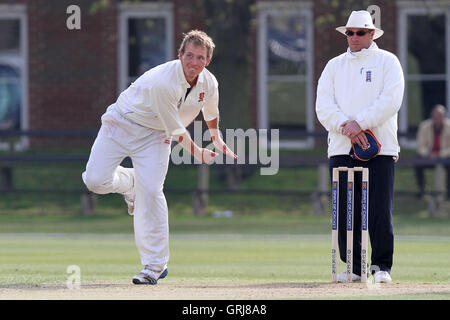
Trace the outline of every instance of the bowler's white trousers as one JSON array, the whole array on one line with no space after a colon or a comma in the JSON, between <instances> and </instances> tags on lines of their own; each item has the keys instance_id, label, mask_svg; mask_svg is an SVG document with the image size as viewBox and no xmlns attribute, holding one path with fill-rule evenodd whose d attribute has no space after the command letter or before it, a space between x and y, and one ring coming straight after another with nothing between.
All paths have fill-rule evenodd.
<instances>
[{"instance_id":1,"label":"bowler's white trousers","mask_svg":"<svg viewBox=\"0 0 450 320\"><path fill-rule=\"evenodd\" d=\"M167 173L169 158L171 150L171 140L167 138L165 132L155 130L138 125L125 118L116 111L113 103L102 117L102 124L97 137L93 145L86 169L82 174L83 180L89 190L97 194L118 193L125 194L135 192L134 223L135 242L140 256L142 265L153 271L156 279L164 270L167 265L169 257L168 206L163 191L163 185ZM123 159L128 156L132 159L134 169L127 169L119 166Z\"/></svg>"}]
</instances>

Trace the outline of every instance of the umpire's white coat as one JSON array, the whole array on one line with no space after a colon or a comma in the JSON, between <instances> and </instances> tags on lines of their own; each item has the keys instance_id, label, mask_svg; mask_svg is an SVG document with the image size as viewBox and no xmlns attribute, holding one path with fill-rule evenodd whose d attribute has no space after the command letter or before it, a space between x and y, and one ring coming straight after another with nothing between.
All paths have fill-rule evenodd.
<instances>
[{"instance_id":1,"label":"umpire's white coat","mask_svg":"<svg viewBox=\"0 0 450 320\"><path fill-rule=\"evenodd\" d=\"M119 96L116 103L109 106L102 118L102 125L93 146L85 171L82 176L87 187L95 193L104 194L108 193L135 194L134 221L135 240L142 264L153 271L153 277L157 279L167 265L169 257L168 207L163 192L163 185L167 172L171 149L171 136L180 135L186 131L185 127L191 123L202 110L205 121L210 121L218 117L218 85L214 76L206 68L200 73L197 83L186 96L187 89L191 86L186 82L180 60L174 60L147 71ZM123 168L119 165L127 155L132 159L134 169Z\"/></svg>"},{"instance_id":2,"label":"umpire's white coat","mask_svg":"<svg viewBox=\"0 0 450 320\"><path fill-rule=\"evenodd\" d=\"M402 68L396 56L390 52L380 49L374 41L371 46L358 52L351 52L350 50L330 60L323 71L318 83L316 105L316 111L318 119L328 132L328 157L349 154L351 143L349 138L341 134L341 124L347 120L356 120L363 130L370 128L381 144L380 155L387 155L398 156L400 149L397 138L397 114L401 106L404 88L404 80Z\"/></svg>"}]
</instances>

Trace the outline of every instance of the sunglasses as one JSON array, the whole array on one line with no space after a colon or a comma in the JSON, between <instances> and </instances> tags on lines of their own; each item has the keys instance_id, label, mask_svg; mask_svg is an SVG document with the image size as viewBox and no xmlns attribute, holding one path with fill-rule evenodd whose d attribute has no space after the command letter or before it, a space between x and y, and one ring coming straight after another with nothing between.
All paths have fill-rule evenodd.
<instances>
[{"instance_id":1,"label":"sunglasses","mask_svg":"<svg viewBox=\"0 0 450 320\"><path fill-rule=\"evenodd\" d=\"M360 30L356 32L349 30L348 29L345 33L346 35L350 37L354 35L355 34L360 37L365 35L366 34L372 32L370 31L366 31Z\"/></svg>"}]
</instances>

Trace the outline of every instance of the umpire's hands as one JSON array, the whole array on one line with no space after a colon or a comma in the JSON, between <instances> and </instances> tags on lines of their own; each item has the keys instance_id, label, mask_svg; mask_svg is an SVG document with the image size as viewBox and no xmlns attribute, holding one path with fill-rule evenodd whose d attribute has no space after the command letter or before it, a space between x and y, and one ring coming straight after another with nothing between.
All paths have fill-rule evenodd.
<instances>
[{"instance_id":1,"label":"umpire's hands","mask_svg":"<svg viewBox=\"0 0 450 320\"><path fill-rule=\"evenodd\" d=\"M349 120L341 124L342 130L342 134L347 136L351 141L352 143L356 143L360 146L364 148L368 146L368 142L367 138L358 123L354 120Z\"/></svg>"}]
</instances>

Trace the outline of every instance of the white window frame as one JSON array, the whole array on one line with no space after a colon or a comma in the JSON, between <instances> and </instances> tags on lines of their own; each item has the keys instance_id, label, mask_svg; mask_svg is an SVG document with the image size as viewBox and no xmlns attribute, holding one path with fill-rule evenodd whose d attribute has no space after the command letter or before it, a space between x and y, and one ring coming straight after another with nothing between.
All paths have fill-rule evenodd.
<instances>
[{"instance_id":1,"label":"white window frame","mask_svg":"<svg viewBox=\"0 0 450 320\"><path fill-rule=\"evenodd\" d=\"M128 87L129 78L128 61L129 55L128 48L128 19L133 18L165 18L167 35L166 46L166 61L174 59L174 49L173 45L174 41L173 20L173 3L123 3L125 2L119 4L119 14L118 18L119 32L118 50L119 54L118 94Z\"/></svg>"},{"instance_id":2,"label":"white window frame","mask_svg":"<svg viewBox=\"0 0 450 320\"><path fill-rule=\"evenodd\" d=\"M308 28L307 29L307 65L306 76L301 76L306 81L306 108L305 112L306 116L306 128L308 132L313 132L315 128L314 123L313 96L314 96L313 87L313 73L314 67L313 52L314 48L313 39L312 2L298 2L279 1L275 2L261 2L257 3L258 11L258 62L257 66L258 80L257 89L258 87L257 124L260 129L269 129L268 84L269 77L268 74L267 39L267 19L269 15L296 15L300 13L305 16ZM305 149L314 147L314 137L311 136L304 139L292 140L280 140L280 149ZM285 80L289 81L290 76L286 76ZM298 79L299 76L293 76Z\"/></svg>"},{"instance_id":3,"label":"white window frame","mask_svg":"<svg viewBox=\"0 0 450 320\"><path fill-rule=\"evenodd\" d=\"M0 4L0 20L11 19L19 20L20 26L20 48L18 57L19 59L19 65L21 76L22 95L21 116L20 123L21 121L21 130L29 130L29 104L28 97L29 97L28 88L28 26L26 6L21 4L5 5L7 4ZM29 144L29 138L24 135L21 139L14 143L14 150L22 150L28 148ZM4 150L9 148L9 143L5 142L0 142L0 149Z\"/></svg>"},{"instance_id":4,"label":"white window frame","mask_svg":"<svg viewBox=\"0 0 450 320\"><path fill-rule=\"evenodd\" d=\"M415 15L419 15L436 14L445 15L446 31L445 39L446 49L446 68L444 76L436 75L431 75L422 80L446 80L446 107L448 111L450 107L450 4L446 1L426 1L428 2L404 1L397 1L398 8L397 31L398 47L399 59L403 68L405 79L405 89L403 101L399 113L399 132L407 132L408 128L408 80L421 80L414 76L408 76L408 67L407 63L408 53L408 39L407 31L408 16ZM416 149L416 142L415 138L401 137L399 139L401 146L407 149Z\"/></svg>"}]
</instances>

